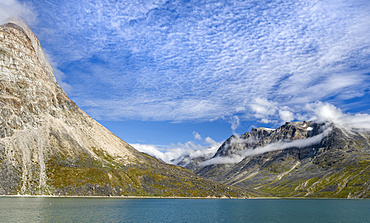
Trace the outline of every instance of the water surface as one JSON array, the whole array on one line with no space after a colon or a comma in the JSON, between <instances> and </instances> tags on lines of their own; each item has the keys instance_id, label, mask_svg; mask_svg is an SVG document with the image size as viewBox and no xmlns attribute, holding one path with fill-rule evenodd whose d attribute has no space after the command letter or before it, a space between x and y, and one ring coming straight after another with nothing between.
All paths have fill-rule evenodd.
<instances>
[{"instance_id":1,"label":"water surface","mask_svg":"<svg viewBox=\"0 0 370 223\"><path fill-rule=\"evenodd\" d=\"M309 200L293 199L281 200L267 199L245 200L211 199L129 199L107 198L54 198L32 197L0 197L0 210L1 222L370 222L370 200L345 200L315 199Z\"/></svg>"}]
</instances>

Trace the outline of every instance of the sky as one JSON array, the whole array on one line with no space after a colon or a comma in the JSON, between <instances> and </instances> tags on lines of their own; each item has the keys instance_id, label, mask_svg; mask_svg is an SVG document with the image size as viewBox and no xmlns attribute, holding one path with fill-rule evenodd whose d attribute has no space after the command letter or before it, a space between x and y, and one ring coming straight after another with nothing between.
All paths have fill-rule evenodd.
<instances>
[{"instance_id":1,"label":"sky","mask_svg":"<svg viewBox=\"0 0 370 223\"><path fill-rule=\"evenodd\" d=\"M204 149L213 151L225 140L233 134L242 134L254 127L266 127L275 128L288 121L311 120L319 106L331 106L344 114L353 115L370 114L370 0L268 0L196 1L128 0L124 1L102 0L62 0L58 1L42 0L2 0L0 4L0 22L5 23L8 16L22 17L36 34L53 68L57 80L72 100L83 110L118 136L140 150L149 150L156 152L168 152L164 160L173 159L181 151Z\"/></svg>"}]
</instances>

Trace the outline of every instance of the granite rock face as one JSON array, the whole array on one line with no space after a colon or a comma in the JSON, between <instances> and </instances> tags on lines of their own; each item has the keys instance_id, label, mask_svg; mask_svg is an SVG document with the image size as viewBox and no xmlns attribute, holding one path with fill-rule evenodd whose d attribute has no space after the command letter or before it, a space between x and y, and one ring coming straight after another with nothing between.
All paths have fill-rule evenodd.
<instances>
[{"instance_id":1,"label":"granite rock face","mask_svg":"<svg viewBox=\"0 0 370 223\"><path fill-rule=\"evenodd\" d=\"M57 84L50 65L47 61L37 38L24 22L18 19L14 19L7 24L0 26L0 194L39 194L62 195L101 195L105 196L116 195L201 196L246 196L244 191L215 182L198 176L186 169L166 164L136 150L102 126L77 107L75 103L69 99L61 87Z\"/></svg>"},{"instance_id":2,"label":"granite rock face","mask_svg":"<svg viewBox=\"0 0 370 223\"><path fill-rule=\"evenodd\" d=\"M234 163L207 162L211 165L190 165L186 167L203 176L233 186L257 191L260 195L267 196L290 197L324 197L347 198L370 198L370 132L358 129L346 129L338 127L331 123L318 124L313 122L291 122L284 125L275 130L262 128L255 129L244 134L240 137L232 136L221 146L211 160L222 160L223 156L231 158L239 155L243 157Z\"/></svg>"}]
</instances>

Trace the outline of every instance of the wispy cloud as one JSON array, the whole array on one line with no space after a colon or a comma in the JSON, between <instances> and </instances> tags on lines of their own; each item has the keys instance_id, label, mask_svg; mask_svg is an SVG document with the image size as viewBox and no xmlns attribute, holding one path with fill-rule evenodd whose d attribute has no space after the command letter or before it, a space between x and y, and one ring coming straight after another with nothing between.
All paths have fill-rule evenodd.
<instances>
[{"instance_id":1,"label":"wispy cloud","mask_svg":"<svg viewBox=\"0 0 370 223\"><path fill-rule=\"evenodd\" d=\"M231 129L234 135L236 134L236 130L240 125L240 120L238 116L235 115L231 117Z\"/></svg>"},{"instance_id":2,"label":"wispy cloud","mask_svg":"<svg viewBox=\"0 0 370 223\"><path fill-rule=\"evenodd\" d=\"M66 76L58 67L58 65L49 53L44 49L44 54L46 58L50 64L53 68L53 73L56 79L58 84L68 93L71 93L72 91L72 87L67 83L63 80L67 77Z\"/></svg>"},{"instance_id":3,"label":"wispy cloud","mask_svg":"<svg viewBox=\"0 0 370 223\"><path fill-rule=\"evenodd\" d=\"M60 70L66 74L65 82L73 87L72 99L92 116L101 119L128 119L182 121L189 120L210 120L237 117L241 120L252 119L265 123L276 124L298 118L304 113L304 105L318 101L328 101L340 107L345 105L349 99L355 98L362 103L369 97L370 47L370 4L366 1L325 0L301 1L231 1L201 1L193 2L171 1L99 1L93 0L52 2L44 0L32 1L40 16L40 25L36 29L44 45L52 54Z\"/></svg>"},{"instance_id":4,"label":"wispy cloud","mask_svg":"<svg viewBox=\"0 0 370 223\"><path fill-rule=\"evenodd\" d=\"M34 25L37 21L37 15L30 4L25 2L21 2L17 0L2 0L0 3L0 24L2 24L6 23L9 18L14 17L20 17L24 20L30 25Z\"/></svg>"}]
</instances>

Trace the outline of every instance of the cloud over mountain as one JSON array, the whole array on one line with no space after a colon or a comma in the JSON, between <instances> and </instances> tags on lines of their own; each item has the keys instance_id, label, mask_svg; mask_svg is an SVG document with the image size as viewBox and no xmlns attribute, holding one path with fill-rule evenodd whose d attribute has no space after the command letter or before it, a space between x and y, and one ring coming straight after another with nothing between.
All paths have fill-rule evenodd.
<instances>
[{"instance_id":1,"label":"cloud over mountain","mask_svg":"<svg viewBox=\"0 0 370 223\"><path fill-rule=\"evenodd\" d=\"M37 19L36 20L37 15L30 4L28 3L23 2L23 3L16 0L2 0L0 3L0 24L3 24L7 22L8 18L13 17L20 17L24 19L29 25L32 25L36 23Z\"/></svg>"},{"instance_id":2,"label":"cloud over mountain","mask_svg":"<svg viewBox=\"0 0 370 223\"><path fill-rule=\"evenodd\" d=\"M160 146L144 144L133 144L131 145L139 151L146 153L159 159L167 163L178 165L180 161L181 163L188 164L193 159L199 157L204 157L208 159L212 157L220 146L221 143L215 141L209 137L206 137L203 141L199 133L195 132L194 137L195 141L190 141L183 143L173 144L165 148L163 148Z\"/></svg>"}]
</instances>

